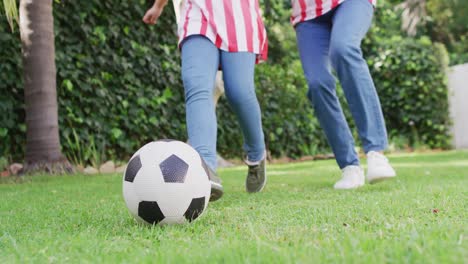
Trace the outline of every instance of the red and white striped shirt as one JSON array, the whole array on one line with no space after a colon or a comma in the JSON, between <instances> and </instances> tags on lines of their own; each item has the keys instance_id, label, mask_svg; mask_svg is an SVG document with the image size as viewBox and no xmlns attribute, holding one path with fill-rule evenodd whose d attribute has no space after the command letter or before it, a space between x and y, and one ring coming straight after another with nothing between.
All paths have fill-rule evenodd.
<instances>
[{"instance_id":1,"label":"red and white striped shirt","mask_svg":"<svg viewBox=\"0 0 468 264\"><path fill-rule=\"evenodd\" d=\"M292 8L291 23L294 25L301 22L313 19L322 15L328 12L333 9L346 0L291 0ZM376 6L377 0L368 0L372 5Z\"/></svg>"},{"instance_id":2,"label":"red and white striped shirt","mask_svg":"<svg viewBox=\"0 0 468 264\"><path fill-rule=\"evenodd\" d=\"M181 7L181 16L178 24L179 46L186 37L193 35L204 35L214 43L219 49L231 52L251 52L257 54L259 60L266 60L268 47L266 32L263 22L259 6L258 0L182 0Z\"/></svg>"}]
</instances>

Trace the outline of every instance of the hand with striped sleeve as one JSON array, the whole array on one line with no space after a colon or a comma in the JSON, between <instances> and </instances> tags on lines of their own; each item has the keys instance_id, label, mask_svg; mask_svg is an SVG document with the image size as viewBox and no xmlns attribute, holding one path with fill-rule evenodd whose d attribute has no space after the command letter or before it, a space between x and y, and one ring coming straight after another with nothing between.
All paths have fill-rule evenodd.
<instances>
[{"instance_id":1,"label":"hand with striped sleeve","mask_svg":"<svg viewBox=\"0 0 468 264\"><path fill-rule=\"evenodd\" d=\"M154 4L145 14L143 18L143 21L144 23L153 25L156 24L157 21L162 13L164 8L166 5L168 1L169 0L156 0L154 3Z\"/></svg>"}]
</instances>

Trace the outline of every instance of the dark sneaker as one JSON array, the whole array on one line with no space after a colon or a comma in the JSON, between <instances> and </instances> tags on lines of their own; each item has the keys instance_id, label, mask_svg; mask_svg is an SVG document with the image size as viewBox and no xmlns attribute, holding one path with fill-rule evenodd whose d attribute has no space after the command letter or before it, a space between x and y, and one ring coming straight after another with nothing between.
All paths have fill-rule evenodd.
<instances>
[{"instance_id":1,"label":"dark sneaker","mask_svg":"<svg viewBox=\"0 0 468 264\"><path fill-rule=\"evenodd\" d=\"M245 162L248 166L248 172L246 180L246 191L249 193L253 193L262 191L265 186L267 178L266 175L266 157L257 164L253 164L248 161Z\"/></svg>"},{"instance_id":2,"label":"dark sneaker","mask_svg":"<svg viewBox=\"0 0 468 264\"><path fill-rule=\"evenodd\" d=\"M223 187L221 183L221 180L216 173L212 169L207 166L205 162L203 162L203 166L209 178L211 185L211 193L210 200L208 201L212 202L218 200L222 197L224 192Z\"/></svg>"}]
</instances>

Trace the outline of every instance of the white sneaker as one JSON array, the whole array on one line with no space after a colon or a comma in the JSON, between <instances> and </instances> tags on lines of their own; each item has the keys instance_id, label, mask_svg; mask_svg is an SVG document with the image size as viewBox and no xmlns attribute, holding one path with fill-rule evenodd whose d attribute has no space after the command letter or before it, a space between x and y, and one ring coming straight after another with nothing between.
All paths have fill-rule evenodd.
<instances>
[{"instance_id":1,"label":"white sneaker","mask_svg":"<svg viewBox=\"0 0 468 264\"><path fill-rule=\"evenodd\" d=\"M334 188L337 189L354 189L363 186L365 183L365 178L363 170L360 166L352 165L348 166L346 166L342 171L342 179L335 183Z\"/></svg>"},{"instance_id":2,"label":"white sneaker","mask_svg":"<svg viewBox=\"0 0 468 264\"><path fill-rule=\"evenodd\" d=\"M368 163L367 179L370 184L376 183L384 180L394 178L397 174L390 164L387 158L382 154L378 152L374 151L367 152L367 165Z\"/></svg>"}]
</instances>

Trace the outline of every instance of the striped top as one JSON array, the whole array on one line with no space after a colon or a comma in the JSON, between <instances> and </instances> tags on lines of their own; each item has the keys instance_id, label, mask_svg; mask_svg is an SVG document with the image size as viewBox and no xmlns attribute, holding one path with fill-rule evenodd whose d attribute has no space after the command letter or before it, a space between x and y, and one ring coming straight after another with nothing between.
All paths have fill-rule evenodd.
<instances>
[{"instance_id":1,"label":"striped top","mask_svg":"<svg viewBox=\"0 0 468 264\"><path fill-rule=\"evenodd\" d=\"M268 47L266 32L260 10L258 0L182 0L181 5L181 16L178 24L179 46L185 38L191 35L204 35L214 43L219 49L230 52L249 52L257 54L259 60L266 60Z\"/></svg>"},{"instance_id":2,"label":"striped top","mask_svg":"<svg viewBox=\"0 0 468 264\"><path fill-rule=\"evenodd\" d=\"M304 21L313 19L322 15L328 12L333 9L346 0L291 0L292 8L291 23L294 25ZM368 0L372 5L376 6L377 0Z\"/></svg>"}]
</instances>

